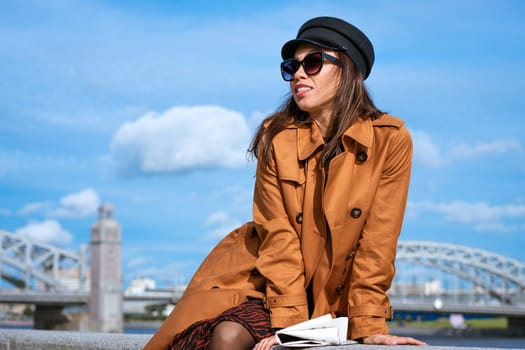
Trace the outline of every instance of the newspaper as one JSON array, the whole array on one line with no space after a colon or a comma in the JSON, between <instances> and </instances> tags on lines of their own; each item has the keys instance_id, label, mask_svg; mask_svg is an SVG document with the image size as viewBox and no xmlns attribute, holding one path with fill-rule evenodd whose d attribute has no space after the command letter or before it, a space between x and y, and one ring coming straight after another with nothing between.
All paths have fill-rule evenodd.
<instances>
[{"instance_id":1,"label":"newspaper","mask_svg":"<svg viewBox=\"0 0 525 350\"><path fill-rule=\"evenodd\" d=\"M348 317L344 317L332 318L331 314L327 314L283 329L276 332L276 336L280 345L286 347L310 347L332 345L352 344L357 342L347 339Z\"/></svg>"}]
</instances>

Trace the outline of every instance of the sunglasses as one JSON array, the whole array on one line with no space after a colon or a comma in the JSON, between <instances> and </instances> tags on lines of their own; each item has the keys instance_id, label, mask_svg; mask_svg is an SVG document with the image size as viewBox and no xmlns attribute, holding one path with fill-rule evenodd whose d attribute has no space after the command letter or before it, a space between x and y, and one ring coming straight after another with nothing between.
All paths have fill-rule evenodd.
<instances>
[{"instance_id":1,"label":"sunglasses","mask_svg":"<svg viewBox=\"0 0 525 350\"><path fill-rule=\"evenodd\" d=\"M294 58L284 60L281 64L281 72L282 78L286 81L291 81L298 70L302 65L304 72L308 75L314 75L320 72L323 66L323 61L326 59L335 64L340 66L342 65L341 61L337 58L324 52L319 51L310 53L305 56L302 61L300 61Z\"/></svg>"}]
</instances>

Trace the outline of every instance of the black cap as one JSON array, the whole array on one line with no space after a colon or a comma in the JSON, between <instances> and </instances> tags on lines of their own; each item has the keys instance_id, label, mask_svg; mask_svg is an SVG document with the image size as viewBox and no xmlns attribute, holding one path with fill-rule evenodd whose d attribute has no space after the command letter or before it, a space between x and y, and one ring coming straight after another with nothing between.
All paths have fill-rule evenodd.
<instances>
[{"instance_id":1,"label":"black cap","mask_svg":"<svg viewBox=\"0 0 525 350\"><path fill-rule=\"evenodd\" d=\"M342 51L350 57L355 65L363 75L363 79L366 79L370 73L374 62L374 50L372 44L366 35L356 27L346 21L332 17L316 17L305 22L300 28L296 38L285 43L282 48L281 55L283 59L288 59L293 57L298 46L305 43L313 44L320 47L338 51Z\"/></svg>"}]
</instances>

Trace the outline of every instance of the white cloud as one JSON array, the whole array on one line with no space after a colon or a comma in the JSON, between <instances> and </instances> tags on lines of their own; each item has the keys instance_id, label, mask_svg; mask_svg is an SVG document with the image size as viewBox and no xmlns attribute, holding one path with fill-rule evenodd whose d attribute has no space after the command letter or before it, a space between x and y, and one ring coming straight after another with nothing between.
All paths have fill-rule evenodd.
<instances>
[{"instance_id":1,"label":"white cloud","mask_svg":"<svg viewBox=\"0 0 525 350\"><path fill-rule=\"evenodd\" d=\"M217 212L212 214L208 217L205 224L213 229L209 231L205 239L206 241L211 240L221 239L224 237L234 229L240 226L242 224L237 220L231 218L229 214L225 212Z\"/></svg>"},{"instance_id":2,"label":"white cloud","mask_svg":"<svg viewBox=\"0 0 525 350\"><path fill-rule=\"evenodd\" d=\"M249 145L250 132L245 119L242 114L216 106L195 106L193 107L174 107L159 115L155 113L149 113L135 121L124 123L114 134L110 149L112 159L118 170L125 173L138 172L149 174L188 171L196 168L219 167L235 167L246 164L246 151Z\"/></svg>"},{"instance_id":3,"label":"white cloud","mask_svg":"<svg viewBox=\"0 0 525 350\"><path fill-rule=\"evenodd\" d=\"M67 195L61 198L58 204L52 201L34 202L25 205L19 212L20 215L26 216L38 214L40 213L46 217L61 218L83 218L95 214L100 204L100 199L98 193L89 187L78 192Z\"/></svg>"},{"instance_id":4,"label":"white cloud","mask_svg":"<svg viewBox=\"0 0 525 350\"><path fill-rule=\"evenodd\" d=\"M33 222L23 227L16 230L15 232L30 238L49 243L65 245L66 244L70 244L72 241L72 234L62 228L58 222L54 220L46 220L39 222Z\"/></svg>"},{"instance_id":5,"label":"white cloud","mask_svg":"<svg viewBox=\"0 0 525 350\"><path fill-rule=\"evenodd\" d=\"M456 159L468 159L475 158L487 155L498 154L505 153L511 151L515 151L522 152L522 147L520 142L516 140L510 139L501 139L486 143L481 143L474 145L468 145L462 144L454 146L452 150L452 156Z\"/></svg>"},{"instance_id":6,"label":"white cloud","mask_svg":"<svg viewBox=\"0 0 525 350\"><path fill-rule=\"evenodd\" d=\"M467 224L481 222L492 222L507 217L514 217L525 216L525 205L514 205L492 206L485 202L479 202L471 203L460 201L452 201L454 202L438 204L437 209L442 213L446 214L445 218L450 221Z\"/></svg>"},{"instance_id":7,"label":"white cloud","mask_svg":"<svg viewBox=\"0 0 525 350\"><path fill-rule=\"evenodd\" d=\"M491 205L489 203L481 201L472 203L463 201L454 201L447 203L436 203L429 201L414 202L410 201L408 207L412 219L418 214L424 212L432 212L442 214L447 222L471 225L478 231L492 231L501 232L512 231L522 229L518 226L510 224L505 224L504 220L509 220L520 218L525 218L525 205L521 204Z\"/></svg>"},{"instance_id":8,"label":"white cloud","mask_svg":"<svg viewBox=\"0 0 525 350\"><path fill-rule=\"evenodd\" d=\"M250 127L254 130L257 129L264 119L273 113L273 111L269 110L271 111L263 112L257 111L252 113L249 119L249 123Z\"/></svg>"},{"instance_id":9,"label":"white cloud","mask_svg":"<svg viewBox=\"0 0 525 350\"><path fill-rule=\"evenodd\" d=\"M25 205L19 212L20 215L27 216L32 215L38 213L46 213L46 214L53 210L53 203L49 201L44 201L46 202L33 202Z\"/></svg>"},{"instance_id":10,"label":"white cloud","mask_svg":"<svg viewBox=\"0 0 525 350\"><path fill-rule=\"evenodd\" d=\"M424 131L414 130L410 130L413 141L413 147L414 153L413 157L415 162L418 162L427 167L432 168L439 168L443 162L441 157L441 153L437 145L433 141L430 135Z\"/></svg>"},{"instance_id":11,"label":"white cloud","mask_svg":"<svg viewBox=\"0 0 525 350\"><path fill-rule=\"evenodd\" d=\"M79 192L70 194L65 196L60 199L60 206L54 210L51 214L53 217L72 218L86 217L96 213L97 210L100 205L100 199L96 191L90 188L88 188Z\"/></svg>"},{"instance_id":12,"label":"white cloud","mask_svg":"<svg viewBox=\"0 0 525 350\"><path fill-rule=\"evenodd\" d=\"M470 159L474 159L489 155L500 154L511 152L516 152L521 153L523 149L520 141L512 139L504 139L494 140L490 142L473 144L475 145L461 144L452 145L447 149L440 149L434 141L429 133L419 130L410 130L414 146L414 161L428 168L435 169L440 168L456 160Z\"/></svg>"},{"instance_id":13,"label":"white cloud","mask_svg":"<svg viewBox=\"0 0 525 350\"><path fill-rule=\"evenodd\" d=\"M475 230L479 232L498 232L502 233L515 231L517 229L516 228L505 224L501 222L482 222L474 225Z\"/></svg>"},{"instance_id":14,"label":"white cloud","mask_svg":"<svg viewBox=\"0 0 525 350\"><path fill-rule=\"evenodd\" d=\"M225 223L229 221L229 216L227 213L223 212L217 212L212 214L207 218L206 223L207 226L224 224Z\"/></svg>"}]
</instances>

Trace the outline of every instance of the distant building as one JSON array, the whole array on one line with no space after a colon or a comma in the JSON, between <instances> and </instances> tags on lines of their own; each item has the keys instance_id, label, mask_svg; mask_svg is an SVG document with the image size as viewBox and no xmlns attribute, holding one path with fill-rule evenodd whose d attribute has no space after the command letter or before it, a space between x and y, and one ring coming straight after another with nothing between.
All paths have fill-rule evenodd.
<instances>
[{"instance_id":1,"label":"distant building","mask_svg":"<svg viewBox=\"0 0 525 350\"><path fill-rule=\"evenodd\" d=\"M60 269L58 272L59 276L59 280L61 284L65 286L68 290L75 291L79 291L81 288L80 271L77 269ZM90 292L90 272L89 270L85 272L86 276L86 281L84 281L84 289L86 292Z\"/></svg>"},{"instance_id":2,"label":"distant building","mask_svg":"<svg viewBox=\"0 0 525 350\"><path fill-rule=\"evenodd\" d=\"M423 295L427 296L432 295L438 295L444 292L443 291L440 280L436 280L438 279L426 282L395 282L389 290L389 294L396 295Z\"/></svg>"},{"instance_id":3,"label":"distant building","mask_svg":"<svg viewBox=\"0 0 525 350\"><path fill-rule=\"evenodd\" d=\"M130 284L126 290L126 294L134 295L138 294L142 294L149 290L154 290L156 287L156 283L153 279L145 277L141 277L139 278L133 279Z\"/></svg>"}]
</instances>

